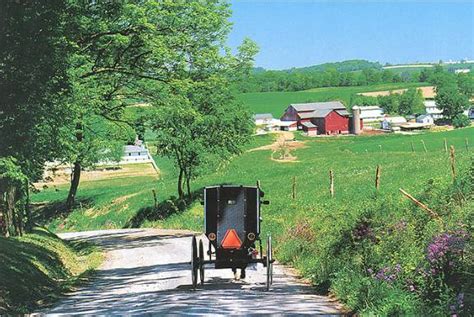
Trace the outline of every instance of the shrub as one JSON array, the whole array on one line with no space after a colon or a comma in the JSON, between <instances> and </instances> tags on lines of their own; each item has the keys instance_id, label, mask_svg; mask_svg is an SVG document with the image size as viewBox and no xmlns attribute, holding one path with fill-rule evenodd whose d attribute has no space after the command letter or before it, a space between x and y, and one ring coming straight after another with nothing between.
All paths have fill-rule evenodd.
<instances>
[{"instance_id":1,"label":"shrub","mask_svg":"<svg viewBox=\"0 0 474 317\"><path fill-rule=\"evenodd\" d=\"M455 128L460 128L469 126L471 123L470 119L465 115L461 113L461 114L456 115L452 120L452 123Z\"/></svg>"}]
</instances>

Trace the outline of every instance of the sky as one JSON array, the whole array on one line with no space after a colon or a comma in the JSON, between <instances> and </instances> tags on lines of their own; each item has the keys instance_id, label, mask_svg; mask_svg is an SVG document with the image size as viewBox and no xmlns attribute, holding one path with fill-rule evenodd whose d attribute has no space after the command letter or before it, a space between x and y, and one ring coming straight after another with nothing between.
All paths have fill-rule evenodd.
<instances>
[{"instance_id":1,"label":"sky","mask_svg":"<svg viewBox=\"0 0 474 317\"><path fill-rule=\"evenodd\" d=\"M229 35L228 44L233 48L237 47L245 37L249 37L259 45L260 51L256 58L256 66L268 69L284 69L352 59L364 59L383 63L393 63L432 62L465 59L474 59L474 0L456 1L362 1L264 0L231 0L233 29Z\"/></svg>"}]
</instances>

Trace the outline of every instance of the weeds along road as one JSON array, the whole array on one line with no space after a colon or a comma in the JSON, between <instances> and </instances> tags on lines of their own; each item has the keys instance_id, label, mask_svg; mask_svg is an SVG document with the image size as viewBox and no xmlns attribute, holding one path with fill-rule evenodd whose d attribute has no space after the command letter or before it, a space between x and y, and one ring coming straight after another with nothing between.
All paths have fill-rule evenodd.
<instances>
[{"instance_id":1,"label":"weeds along road","mask_svg":"<svg viewBox=\"0 0 474 317\"><path fill-rule=\"evenodd\" d=\"M266 271L260 264L256 271L248 270L245 281L234 281L231 269L215 270L211 265L205 269L206 283L192 291L190 264L192 233L187 231L144 229L132 229L130 230L108 230L61 234L62 238L95 242L102 247L106 253L106 260L92 279L57 303L54 307L40 312L46 314L65 314L70 315L151 314L219 315L240 314L244 315L261 314L319 314L336 315L341 313L341 307L327 297L314 295L311 287L299 281L288 273L279 265L274 265L274 285L269 292L265 291Z\"/></svg>"}]
</instances>

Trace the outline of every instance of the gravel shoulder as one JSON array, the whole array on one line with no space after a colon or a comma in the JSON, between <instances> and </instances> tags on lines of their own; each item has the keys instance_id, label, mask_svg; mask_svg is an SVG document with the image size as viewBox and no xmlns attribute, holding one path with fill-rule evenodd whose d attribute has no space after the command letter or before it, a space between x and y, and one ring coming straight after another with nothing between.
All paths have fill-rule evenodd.
<instances>
[{"instance_id":1,"label":"gravel shoulder","mask_svg":"<svg viewBox=\"0 0 474 317\"><path fill-rule=\"evenodd\" d=\"M281 265L274 265L274 283L270 292L265 291L265 269L260 265L254 270L247 270L246 280L235 281L231 270L215 270L211 265L206 268L206 283L194 291L191 287L191 275L189 265L192 232L186 231L151 229L128 229L126 230L107 230L60 234L65 239L90 241L101 246L106 253L106 259L91 281L67 296L53 307L38 313L50 315L102 315L129 314L140 315L147 314L166 315L170 314L199 315L247 315L264 314L291 315L308 314L343 315L343 307L329 297L315 295L312 288L297 278Z\"/></svg>"}]
</instances>

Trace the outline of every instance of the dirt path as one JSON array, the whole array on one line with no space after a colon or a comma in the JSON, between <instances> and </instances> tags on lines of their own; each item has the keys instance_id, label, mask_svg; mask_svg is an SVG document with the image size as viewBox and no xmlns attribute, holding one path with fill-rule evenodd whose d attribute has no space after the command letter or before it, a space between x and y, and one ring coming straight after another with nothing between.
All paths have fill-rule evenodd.
<instances>
[{"instance_id":1,"label":"dirt path","mask_svg":"<svg viewBox=\"0 0 474 317\"><path fill-rule=\"evenodd\" d=\"M109 230L62 234L62 238L87 240L101 245L107 253L106 260L93 279L89 283L68 296L51 309L44 310L44 314L90 315L131 314L137 315L150 314L158 315L169 314L202 315L230 315L277 314L281 315L316 314L339 315L342 307L327 297L314 295L312 288L293 277L280 265L275 266L274 284L270 292L265 291L265 271L263 266L254 271L248 270L246 281L234 281L231 270L217 270L210 268L206 270L206 284L194 292L190 285L191 276L189 267L191 239L192 234L186 231L143 229L132 229L128 230Z\"/></svg>"},{"instance_id":2,"label":"dirt path","mask_svg":"<svg viewBox=\"0 0 474 317\"><path fill-rule=\"evenodd\" d=\"M271 159L275 161L283 163L290 162L297 162L297 157L291 152L300 148L305 148L306 146L304 141L295 141L293 132L289 131L279 131L275 132L278 136L275 141L271 144L255 148L248 150L248 152L258 151L263 150L272 150Z\"/></svg>"}]
</instances>

